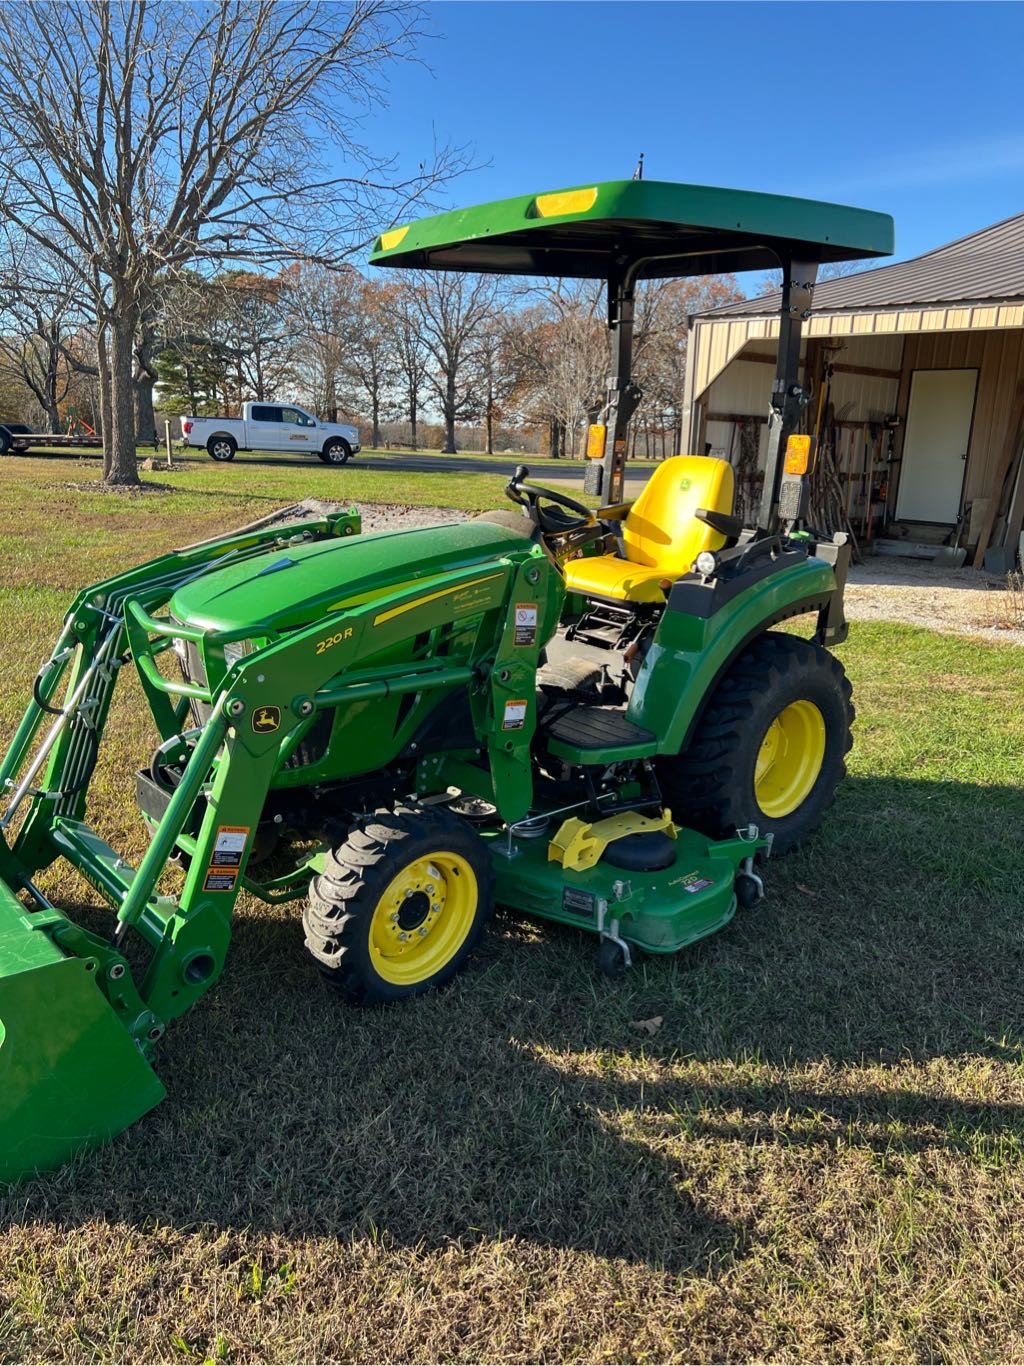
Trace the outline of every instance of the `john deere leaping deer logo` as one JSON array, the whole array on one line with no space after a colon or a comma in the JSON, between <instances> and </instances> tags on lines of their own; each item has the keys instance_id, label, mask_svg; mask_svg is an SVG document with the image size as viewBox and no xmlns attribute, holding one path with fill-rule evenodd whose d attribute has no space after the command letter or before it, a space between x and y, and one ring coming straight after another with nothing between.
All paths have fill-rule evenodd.
<instances>
[{"instance_id":1,"label":"john deere leaping deer logo","mask_svg":"<svg viewBox=\"0 0 1024 1366\"><path fill-rule=\"evenodd\" d=\"M257 733L270 733L279 729L281 722L281 709L276 706L269 705L257 707L254 711L252 717L252 730Z\"/></svg>"}]
</instances>

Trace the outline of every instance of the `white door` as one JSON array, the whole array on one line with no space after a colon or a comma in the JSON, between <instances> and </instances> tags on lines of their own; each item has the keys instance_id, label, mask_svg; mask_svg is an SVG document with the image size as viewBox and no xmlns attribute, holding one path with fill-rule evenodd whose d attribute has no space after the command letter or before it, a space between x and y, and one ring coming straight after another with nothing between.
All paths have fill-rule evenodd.
<instances>
[{"instance_id":1,"label":"white door","mask_svg":"<svg viewBox=\"0 0 1024 1366\"><path fill-rule=\"evenodd\" d=\"M284 406L281 410L281 436L284 438L279 449L313 449L316 445L316 433L314 420L300 409Z\"/></svg>"},{"instance_id":2,"label":"white door","mask_svg":"<svg viewBox=\"0 0 1024 1366\"><path fill-rule=\"evenodd\" d=\"M281 407L276 405L253 403L249 411L248 429L251 448L257 450L279 450L283 447L281 416Z\"/></svg>"},{"instance_id":3,"label":"white door","mask_svg":"<svg viewBox=\"0 0 1024 1366\"><path fill-rule=\"evenodd\" d=\"M976 369L915 370L912 376L905 437L900 471L896 513L897 520L954 524L958 516L970 436L978 374Z\"/></svg>"}]
</instances>

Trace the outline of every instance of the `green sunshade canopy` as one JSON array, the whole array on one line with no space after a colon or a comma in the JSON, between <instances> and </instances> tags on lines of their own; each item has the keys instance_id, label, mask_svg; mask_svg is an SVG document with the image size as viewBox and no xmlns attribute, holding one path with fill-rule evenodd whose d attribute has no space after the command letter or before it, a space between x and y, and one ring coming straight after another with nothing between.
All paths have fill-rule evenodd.
<instances>
[{"instance_id":1,"label":"green sunshade canopy","mask_svg":"<svg viewBox=\"0 0 1024 1366\"><path fill-rule=\"evenodd\" d=\"M656 181L615 181L518 197L437 215L381 233L370 256L371 265L530 275L605 279L641 261L636 278L661 278L772 268L788 257L822 263L889 255L894 249L893 221L890 215L822 202L777 195Z\"/></svg>"}]
</instances>

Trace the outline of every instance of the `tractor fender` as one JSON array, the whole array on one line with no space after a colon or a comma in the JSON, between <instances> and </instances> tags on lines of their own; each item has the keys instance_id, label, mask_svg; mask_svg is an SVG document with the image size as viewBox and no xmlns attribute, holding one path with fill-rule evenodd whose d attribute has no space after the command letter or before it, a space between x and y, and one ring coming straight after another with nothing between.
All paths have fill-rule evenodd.
<instances>
[{"instance_id":1,"label":"tractor fender","mask_svg":"<svg viewBox=\"0 0 1024 1366\"><path fill-rule=\"evenodd\" d=\"M781 573L763 577L706 617L666 608L635 684L626 714L629 721L657 736L659 754L677 754L684 748L723 675L752 639L784 620L807 612L826 613L838 588L832 568L822 560L808 558Z\"/></svg>"}]
</instances>

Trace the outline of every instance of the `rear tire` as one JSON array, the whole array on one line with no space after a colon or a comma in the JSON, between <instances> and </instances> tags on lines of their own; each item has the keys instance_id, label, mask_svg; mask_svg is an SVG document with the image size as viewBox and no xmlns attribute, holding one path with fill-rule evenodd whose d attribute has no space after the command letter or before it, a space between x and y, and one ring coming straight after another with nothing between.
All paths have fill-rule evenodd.
<instances>
[{"instance_id":1,"label":"rear tire","mask_svg":"<svg viewBox=\"0 0 1024 1366\"><path fill-rule=\"evenodd\" d=\"M686 749L679 755L657 761L662 793L675 818L713 838L724 838L751 824L774 837L772 853L784 853L797 847L819 826L846 772L845 757L852 745L852 688L838 659L819 645L783 633L765 632L741 653L717 686Z\"/></svg>"},{"instance_id":2,"label":"rear tire","mask_svg":"<svg viewBox=\"0 0 1024 1366\"><path fill-rule=\"evenodd\" d=\"M341 438L332 438L325 445L319 456L323 462L332 465L344 465L351 457L352 453L349 444Z\"/></svg>"},{"instance_id":3,"label":"rear tire","mask_svg":"<svg viewBox=\"0 0 1024 1366\"><path fill-rule=\"evenodd\" d=\"M216 435L207 440L207 450L209 454L215 461L223 462L232 461L237 450L237 443L232 437L225 435Z\"/></svg>"},{"instance_id":4,"label":"rear tire","mask_svg":"<svg viewBox=\"0 0 1024 1366\"><path fill-rule=\"evenodd\" d=\"M494 878L489 856L480 838L463 819L442 808L402 806L365 817L353 826L345 842L327 857L324 874L313 879L303 919L307 948L328 982L352 1004L363 1006L402 1000L444 985L461 970L482 937L494 906Z\"/></svg>"},{"instance_id":5,"label":"rear tire","mask_svg":"<svg viewBox=\"0 0 1024 1366\"><path fill-rule=\"evenodd\" d=\"M0 456L6 455L10 451L12 443L12 439L8 430L4 427L0 427Z\"/></svg>"}]
</instances>

